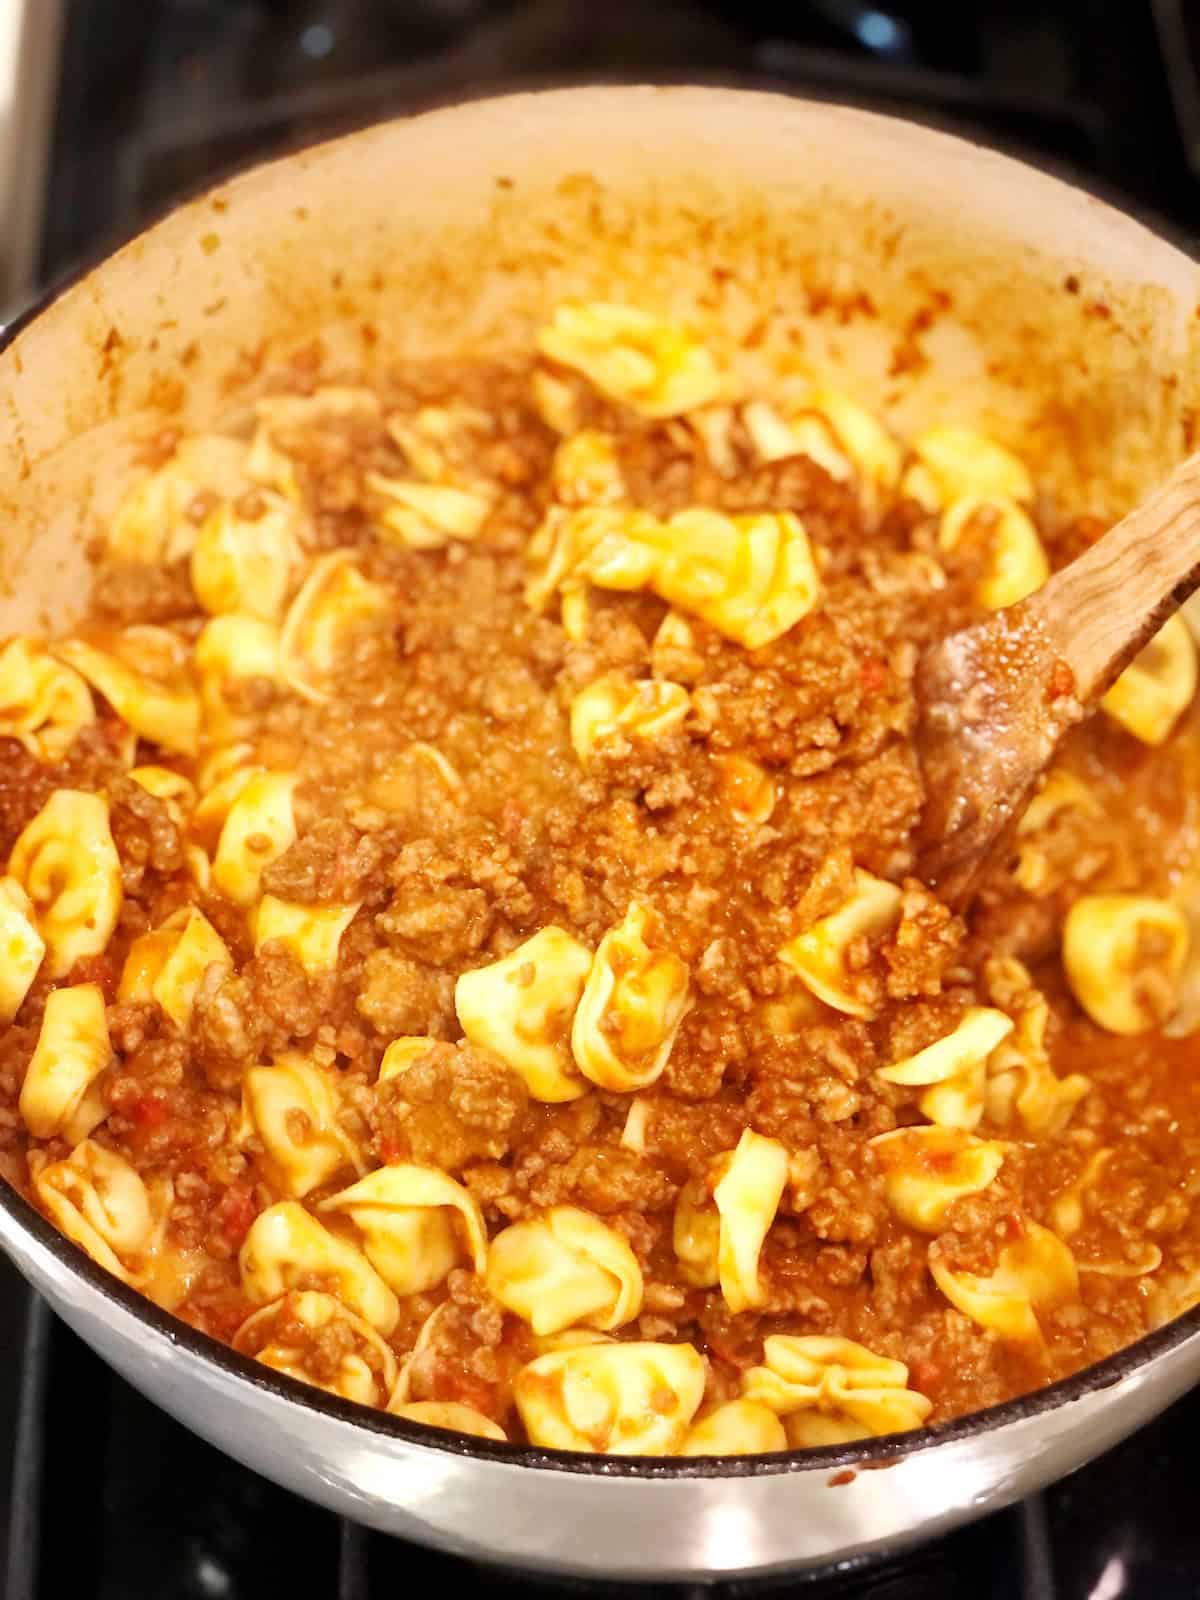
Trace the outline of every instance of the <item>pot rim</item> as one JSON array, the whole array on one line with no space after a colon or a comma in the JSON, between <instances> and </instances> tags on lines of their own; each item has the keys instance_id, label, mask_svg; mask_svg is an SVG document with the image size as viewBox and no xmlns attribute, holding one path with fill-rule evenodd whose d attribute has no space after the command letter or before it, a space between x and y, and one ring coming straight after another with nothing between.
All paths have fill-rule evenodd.
<instances>
[{"instance_id":1,"label":"pot rim","mask_svg":"<svg viewBox=\"0 0 1200 1600\"><path fill-rule=\"evenodd\" d=\"M497 1465L601 1478L655 1481L740 1479L793 1473L882 1468L919 1453L1043 1416L1118 1384L1200 1334L1200 1303L1103 1360L1048 1386L935 1426L853 1442L748 1456L698 1457L610 1456L498 1442L413 1423L378 1409L348 1401L266 1366L187 1324L102 1268L55 1227L10 1183L0 1178L0 1210L58 1264L124 1316L130 1316L175 1347L287 1405L352 1426L382 1438ZM477 95L466 93L406 115L372 120L333 139L319 138L273 158L235 167L162 209L133 234L111 236L52 283L0 329L0 354L58 300L129 243L224 183L264 167L280 166L328 145L346 143L369 129L440 116L460 105L567 95L576 89L617 95L657 88L664 93L715 87L711 83L639 81L635 83L567 84ZM1141 224L1183 255L1195 260L1192 237L1153 213L1119 204L1111 191L1054 165L1041 166L988 144L902 117L846 105L832 96L783 94L774 88L723 84L718 91L729 96L784 99L845 111L879 123L898 123L935 141L961 145L1061 185L1088 193L1100 204ZM20 1248L0 1240L20 1266Z\"/></svg>"}]
</instances>

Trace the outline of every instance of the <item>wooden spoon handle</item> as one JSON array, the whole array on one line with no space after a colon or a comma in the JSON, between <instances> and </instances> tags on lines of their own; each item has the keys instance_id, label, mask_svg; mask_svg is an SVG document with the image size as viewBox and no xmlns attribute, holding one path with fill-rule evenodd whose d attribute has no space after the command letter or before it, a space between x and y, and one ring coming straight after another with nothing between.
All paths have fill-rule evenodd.
<instances>
[{"instance_id":1,"label":"wooden spoon handle","mask_svg":"<svg viewBox=\"0 0 1200 1600\"><path fill-rule=\"evenodd\" d=\"M1056 574L1025 604L1028 617L1038 625L1074 674L1076 698L1085 705L1104 693L1119 673L1155 634L1172 611L1200 585L1200 456L1199 452L1186 459L1152 496L1135 509L1078 559Z\"/></svg>"}]
</instances>

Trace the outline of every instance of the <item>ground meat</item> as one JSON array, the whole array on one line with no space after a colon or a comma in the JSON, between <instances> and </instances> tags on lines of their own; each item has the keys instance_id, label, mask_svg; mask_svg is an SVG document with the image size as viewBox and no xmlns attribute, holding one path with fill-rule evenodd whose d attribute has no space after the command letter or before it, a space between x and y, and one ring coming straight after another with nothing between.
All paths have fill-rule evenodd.
<instances>
[{"instance_id":1,"label":"ground meat","mask_svg":"<svg viewBox=\"0 0 1200 1600\"><path fill-rule=\"evenodd\" d=\"M377 1085L370 1119L382 1160L404 1159L457 1171L476 1160L499 1160L508 1153L529 1099L523 1080L498 1058L465 1043L436 1045L402 1074Z\"/></svg>"},{"instance_id":2,"label":"ground meat","mask_svg":"<svg viewBox=\"0 0 1200 1600\"><path fill-rule=\"evenodd\" d=\"M244 1296L237 1255L260 1212L298 1202L395 1285L397 1318L387 1337L409 1398L464 1402L521 1436L511 1381L543 1346L472 1268L474 1213L447 1206L411 1237L438 1240L435 1265L416 1292L358 1211L325 1204L373 1166L422 1165L449 1175L478 1205L489 1235L563 1205L583 1209L630 1246L643 1276L641 1304L615 1337L691 1341L709 1362L705 1407L734 1396L772 1333L848 1338L906 1366L937 1421L1059 1377L1129 1342L1200 1283L1200 1106L1189 1038L1105 1035L1079 1011L1061 962L1062 920L1084 892L1187 897L1200 837L1200 710L1152 749L1103 714L1072 730L1059 759L1089 797L1039 829L990 875L964 922L911 876L925 790L913 745L914 677L922 650L980 615L977 588L995 554L995 525L979 517L952 552L940 548L938 514L853 472L840 480L802 454L763 465L737 404L649 420L552 362L539 367L559 388L535 386L529 357L476 365L405 364L348 416L319 399L327 379L359 387L315 342L265 380L268 391L315 397L315 414L272 435L293 465L300 497L295 592L316 554L344 550L381 603L338 644L327 696L296 694L288 673L248 676L201 695L201 759L136 740L104 700L57 765L7 738L0 747L0 848L3 858L56 788L105 794L122 877L112 938L54 977L38 976L0 1038L0 1173L36 1196L36 1175L70 1156L77 1126L34 1139L19 1108L54 985L99 983L107 1003L108 1047L81 1104L94 1144L137 1170L153 1215L153 1260L129 1268L192 1325L231 1341L259 1309ZM820 581L816 605L793 626L753 651L655 589L606 588L592 570L580 606L532 605L527 585L567 504L552 465L566 415L612 439L627 504L662 519L695 505L730 514L793 512L805 526ZM929 1083L894 1083L880 1072L946 1038L973 1006L999 1007L1018 1025L1001 1050L948 1088L975 1118L967 1158L1000 1165L916 1226L879 1137L932 1122ZM131 766L168 763L212 797L210 758L290 774L294 840L236 900L222 892L220 814L194 826L128 776ZM1017 1350L954 1310L930 1273L931 1248L951 1270L988 1275L1038 1228L1060 1229L1070 1246L1083 1270L1078 1291L1037 1306L1038 1351ZM455 984L552 926L576 941L561 1006L529 1018L497 984L489 1050L463 1038ZM105 625L166 624L185 653L206 625L184 560L167 569L108 562L99 539L93 617ZM669 731L616 726L581 756L571 718L578 694L608 673L674 687L687 712ZM312 1380L336 1384L361 1334L342 1320L310 1336L296 1310L300 1291L345 1292L325 1269L297 1264L286 1297L239 1339L291 1338ZM372 473L481 496L487 512L471 540L385 529ZM154 944L140 947L144 993L163 976L175 1020L124 976L132 942L189 906L201 910L230 957L196 974L153 970ZM771 1201L751 1309L731 1313L727 1175L742 1151ZM901 888L895 920L831 943L864 871ZM268 1135L243 1088L248 1069L286 1061L302 1087ZM1100 534L1038 499L1033 515L1055 566ZM260 945L255 890L315 914L298 932ZM1049 1073L1083 1075L1083 1099L1042 1125ZM688 979L667 1039L654 1032L659 980L671 989L679 963ZM828 982L815 978L791 942L815 930L830 941ZM637 906L648 912L646 950L608 938ZM729 758L766 805L752 818L737 809ZM390 1044L417 1040L411 1065L378 1081ZM547 1053L559 1064L561 1102L536 1098ZM314 1159L293 1171L270 1146L283 1137ZM262 513L263 490L234 497L239 517ZM914 1178L959 1170L935 1149ZM153 440L144 465L160 467L179 440ZM204 488L187 513L198 524L219 499ZM316 914L348 906L355 915L338 928Z\"/></svg>"}]
</instances>

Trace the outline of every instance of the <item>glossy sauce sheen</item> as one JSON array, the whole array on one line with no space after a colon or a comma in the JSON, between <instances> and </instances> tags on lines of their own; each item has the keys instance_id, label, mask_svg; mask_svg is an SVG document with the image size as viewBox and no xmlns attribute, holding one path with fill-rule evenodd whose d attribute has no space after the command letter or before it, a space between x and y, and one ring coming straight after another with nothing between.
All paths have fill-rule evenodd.
<instances>
[{"instance_id":1,"label":"glossy sauce sheen","mask_svg":"<svg viewBox=\"0 0 1200 1600\"><path fill-rule=\"evenodd\" d=\"M125 897L113 938L64 980L102 985L115 1060L100 1081L108 1113L91 1137L173 1195L149 1290L191 1324L229 1341L251 1314L236 1256L255 1217L285 1197L258 1142L238 1135L246 1070L298 1050L337 1078L342 1125L369 1167L409 1162L449 1171L478 1201L490 1233L566 1204L596 1216L631 1245L645 1281L641 1311L617 1338L692 1345L707 1361L703 1412L736 1394L770 1334L840 1336L905 1366L934 1423L1054 1380L1112 1352L1191 1300L1199 1237L1200 1081L1193 1039L1106 1034L1075 1003L1059 963L1061 921L1083 892L1183 896L1200 851L1200 779L1195 711L1156 749L1099 715L1070 733L1059 766L1083 781L1096 806L1062 813L1040 835L1039 892L1022 891L1007 860L987 880L965 924L912 875L924 793L914 749L914 674L921 649L982 616L972 597L988 555L986 531L940 553L935 516L895 489L873 506L802 453L764 465L735 421L722 471L686 420L654 421L574 384L583 422L612 433L630 502L662 518L686 507L797 513L816 555L821 593L808 616L753 652L693 617L686 662L651 649L668 607L652 593L591 590L585 639L568 639L555 601L539 614L525 601L529 544L549 504L555 436L531 405L531 364L524 358L492 367L395 373L376 418L328 421L288 437L310 522L308 557L343 547L390 598L387 622L362 628L338 663L336 699L312 704L262 677L237 686L237 709L256 763L296 774L296 841L264 871L262 890L298 905L358 904L331 972L311 974L280 944L255 952L243 910L188 876L184 829L126 773L118 719L98 696L99 718L53 766L6 740L0 765L0 849L4 856L55 788L106 790ZM660 946L688 965L691 1003L647 1103L643 1150L622 1142L632 1096L591 1087L566 1104L539 1103L505 1061L461 1040L454 981L554 924L594 950L635 901L653 908ZM933 1234L911 1228L889 1207L873 1138L923 1120L911 1089L875 1075L950 1033L970 1006L1009 1006L995 960L1016 956L1051 1003L1046 1045L1058 1079L1082 1072L1092 1085L1061 1132L1034 1138L1018 1123L975 1130L1006 1145L1000 1173L982 1192L954 1201ZM441 1304L436 1340L409 1371L409 1401L459 1401L523 1438L511 1397L515 1373L538 1353L533 1334L461 1259L440 1285L404 1297L387 1345L401 1361ZM463 402L477 410L471 470L492 487L493 505L479 537L431 550L399 549L374 534L364 473L400 474L404 459L381 419ZM764 1304L733 1313L717 1287L694 1288L673 1249L673 1216L686 1184L710 1206L714 1164L749 1128L787 1149L790 1175L759 1258ZM954 1310L928 1273L931 1242L956 1271L988 1275L1002 1250L1042 1223L1099 1150L1111 1151L1086 1189L1069 1245L1077 1263L1137 1263L1148 1243L1162 1250L1161 1268L1137 1277L1080 1272L1078 1295L1038 1310L1039 1341L1014 1345ZM856 868L903 887L896 928L850 952L863 1018L816 1001L778 958L781 947L844 902ZM182 1032L154 1004L116 999L130 943L187 904L197 904L232 952L234 970L207 974ZM658 741L616 737L582 764L570 740L571 701L607 672L648 678L656 660L688 681L690 711ZM140 622L164 624L190 645L202 624L184 562L139 567L99 559L92 633ZM16 1109L51 984L41 976L0 1040L2 1170L28 1194L28 1151L63 1160L70 1143L31 1138ZM334 1383L347 1335L297 1321L289 1334L311 1381ZM1039 504L1035 520L1053 566L1060 566L1101 531ZM750 769L725 769L726 757L746 758L775 785L767 821L736 820ZM394 763L417 741L435 748L462 780L455 792ZM376 1082L387 1045L416 1034L437 1040L402 1076ZM311 1214L355 1179L345 1168L302 1198ZM194 774L195 763L142 743L136 759ZM278 379L298 393L316 380L304 361Z\"/></svg>"}]
</instances>

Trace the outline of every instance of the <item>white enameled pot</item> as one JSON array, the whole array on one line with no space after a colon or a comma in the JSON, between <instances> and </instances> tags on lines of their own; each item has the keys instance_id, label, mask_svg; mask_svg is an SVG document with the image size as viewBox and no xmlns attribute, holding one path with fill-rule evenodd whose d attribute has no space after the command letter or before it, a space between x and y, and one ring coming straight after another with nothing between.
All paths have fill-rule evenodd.
<instances>
[{"instance_id":1,"label":"white enameled pot","mask_svg":"<svg viewBox=\"0 0 1200 1600\"><path fill-rule=\"evenodd\" d=\"M1197 399L1200 274L1186 255L1091 197L1022 165L906 123L775 96L708 89L575 89L482 102L381 126L253 171L174 213L12 331L0 356L0 631L35 631L77 616L86 599L85 545L127 478L133 440L160 426L204 426L243 411L273 359L319 337L330 363L371 369L397 355L461 355L522 345L562 298L621 298L688 318L750 383L802 354L906 429L948 418L977 424L1016 446L1042 482L1082 508L1111 516L1185 452ZM67 1322L136 1387L222 1449L291 1489L378 1528L478 1558L596 1575L700 1578L849 1562L944 1530L1064 1475L1153 1416L1200 1376L1200 1312L1191 1312L1115 1358L1063 1384L939 1430L790 1455L707 1462L590 1458L456 1438L345 1404L269 1371L178 1324L95 1267L6 1186L0 1186L0 1245Z\"/></svg>"}]
</instances>

